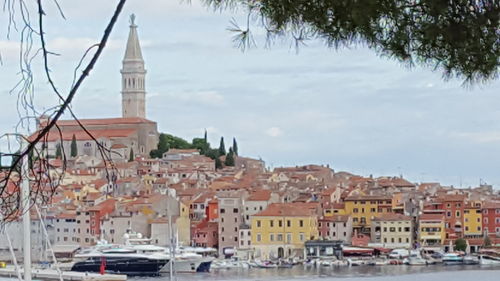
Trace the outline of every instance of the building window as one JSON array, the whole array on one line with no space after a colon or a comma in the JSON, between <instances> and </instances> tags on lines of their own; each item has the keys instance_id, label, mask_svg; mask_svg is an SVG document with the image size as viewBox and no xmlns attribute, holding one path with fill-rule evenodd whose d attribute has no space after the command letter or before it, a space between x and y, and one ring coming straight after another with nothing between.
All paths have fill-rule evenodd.
<instances>
[{"instance_id":1,"label":"building window","mask_svg":"<svg viewBox=\"0 0 500 281\"><path fill-rule=\"evenodd\" d=\"M274 227L274 221L272 220L268 221L270 222L270 227Z\"/></svg>"},{"instance_id":2,"label":"building window","mask_svg":"<svg viewBox=\"0 0 500 281\"><path fill-rule=\"evenodd\" d=\"M261 227L261 222L262 221L258 220L256 222L257 227Z\"/></svg>"},{"instance_id":3,"label":"building window","mask_svg":"<svg viewBox=\"0 0 500 281\"><path fill-rule=\"evenodd\" d=\"M287 243L291 243L292 239L292 234L291 233L287 233Z\"/></svg>"},{"instance_id":4,"label":"building window","mask_svg":"<svg viewBox=\"0 0 500 281\"><path fill-rule=\"evenodd\" d=\"M223 208L221 208L220 211L220 213L225 213L225 209Z\"/></svg>"},{"instance_id":5,"label":"building window","mask_svg":"<svg viewBox=\"0 0 500 281\"><path fill-rule=\"evenodd\" d=\"M270 234L270 241L273 242L274 240L274 234Z\"/></svg>"},{"instance_id":6,"label":"building window","mask_svg":"<svg viewBox=\"0 0 500 281\"><path fill-rule=\"evenodd\" d=\"M238 208L233 208L233 213L238 213Z\"/></svg>"},{"instance_id":7,"label":"building window","mask_svg":"<svg viewBox=\"0 0 500 281\"><path fill-rule=\"evenodd\" d=\"M287 227L291 227L291 220L287 220Z\"/></svg>"},{"instance_id":8,"label":"building window","mask_svg":"<svg viewBox=\"0 0 500 281\"><path fill-rule=\"evenodd\" d=\"M279 227L283 227L283 222L284 221L280 220L279 219L278 224Z\"/></svg>"},{"instance_id":9,"label":"building window","mask_svg":"<svg viewBox=\"0 0 500 281\"><path fill-rule=\"evenodd\" d=\"M299 227L303 227L304 225L304 224L303 220L299 220Z\"/></svg>"},{"instance_id":10,"label":"building window","mask_svg":"<svg viewBox=\"0 0 500 281\"><path fill-rule=\"evenodd\" d=\"M299 233L299 239L302 243L305 239L304 233L300 232L302 233Z\"/></svg>"},{"instance_id":11,"label":"building window","mask_svg":"<svg viewBox=\"0 0 500 281\"><path fill-rule=\"evenodd\" d=\"M283 241L283 234L277 234L277 241Z\"/></svg>"},{"instance_id":12,"label":"building window","mask_svg":"<svg viewBox=\"0 0 500 281\"><path fill-rule=\"evenodd\" d=\"M259 243L261 240L261 235L259 232L256 236L256 239Z\"/></svg>"}]
</instances>

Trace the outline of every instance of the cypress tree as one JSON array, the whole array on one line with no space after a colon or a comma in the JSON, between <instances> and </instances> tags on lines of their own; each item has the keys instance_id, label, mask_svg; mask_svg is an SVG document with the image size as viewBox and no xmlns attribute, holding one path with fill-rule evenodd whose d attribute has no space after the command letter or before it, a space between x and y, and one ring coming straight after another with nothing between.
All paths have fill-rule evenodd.
<instances>
[{"instance_id":1,"label":"cypress tree","mask_svg":"<svg viewBox=\"0 0 500 281\"><path fill-rule=\"evenodd\" d=\"M233 144L232 148L233 148L234 155L238 156L238 146L235 138L233 138Z\"/></svg>"},{"instance_id":2,"label":"cypress tree","mask_svg":"<svg viewBox=\"0 0 500 281\"><path fill-rule=\"evenodd\" d=\"M224 138L222 137L221 137L219 149L219 156L221 156L226 155L226 151L224 142Z\"/></svg>"},{"instance_id":3,"label":"cypress tree","mask_svg":"<svg viewBox=\"0 0 500 281\"><path fill-rule=\"evenodd\" d=\"M232 148L230 148L228 154L226 156L224 164L227 166L233 166L235 165L234 160L234 153Z\"/></svg>"},{"instance_id":4,"label":"cypress tree","mask_svg":"<svg viewBox=\"0 0 500 281\"><path fill-rule=\"evenodd\" d=\"M222 163L220 159L220 158L217 157L215 160L215 168L218 169L222 169Z\"/></svg>"},{"instance_id":5,"label":"cypress tree","mask_svg":"<svg viewBox=\"0 0 500 281\"><path fill-rule=\"evenodd\" d=\"M61 145L59 142L56 146L56 150L55 155L56 159L61 159L62 157Z\"/></svg>"},{"instance_id":6,"label":"cypress tree","mask_svg":"<svg viewBox=\"0 0 500 281\"><path fill-rule=\"evenodd\" d=\"M78 151L76 150L78 150L77 146L76 137L73 133L72 142L71 140L70 155L72 157L76 157L78 155Z\"/></svg>"},{"instance_id":7,"label":"cypress tree","mask_svg":"<svg viewBox=\"0 0 500 281\"><path fill-rule=\"evenodd\" d=\"M204 140L207 145L208 142L207 135L207 131L205 128L204 135Z\"/></svg>"},{"instance_id":8,"label":"cypress tree","mask_svg":"<svg viewBox=\"0 0 500 281\"><path fill-rule=\"evenodd\" d=\"M129 162L135 161L134 160L134 153L132 148L130 149Z\"/></svg>"}]
</instances>

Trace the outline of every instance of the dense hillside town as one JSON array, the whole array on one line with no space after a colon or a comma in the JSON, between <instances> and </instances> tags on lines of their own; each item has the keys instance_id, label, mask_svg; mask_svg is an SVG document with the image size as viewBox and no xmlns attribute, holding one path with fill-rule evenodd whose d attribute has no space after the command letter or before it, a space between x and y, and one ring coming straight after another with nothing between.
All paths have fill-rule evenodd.
<instances>
[{"instance_id":1,"label":"dense hillside town","mask_svg":"<svg viewBox=\"0 0 500 281\"><path fill-rule=\"evenodd\" d=\"M94 245L103 239L111 243L125 243L126 233L140 233L157 245L164 246L175 243L180 245L215 248L219 257L259 258L263 259L303 257L313 248L307 246L331 242L363 248L384 249L407 248L448 248L459 239L465 239L473 253L483 246L500 243L500 193L487 184L463 189L434 182L414 183L400 176L375 177L351 174L326 165L306 165L268 169L263 160L241 156L235 140L226 154L222 139L220 149L211 149L205 136L187 148L161 142L156 122L146 119L145 66L133 17L122 69L122 117L103 119L81 119L86 131L75 120L59 121L58 126L40 146L48 147L47 159L54 173L64 175L50 201L42 209L41 216L32 210L32 246L35 253L44 246L41 219L45 222L53 249L59 251ZM21 222L15 220L4 227L10 233L14 250L21 251ZM43 129L49 119L43 116L39 119L38 130ZM8 254L9 248L5 239L0 239L0 248ZM100 148L104 148L109 157L103 157ZM170 223L174 231L167 231Z\"/></svg>"}]
</instances>

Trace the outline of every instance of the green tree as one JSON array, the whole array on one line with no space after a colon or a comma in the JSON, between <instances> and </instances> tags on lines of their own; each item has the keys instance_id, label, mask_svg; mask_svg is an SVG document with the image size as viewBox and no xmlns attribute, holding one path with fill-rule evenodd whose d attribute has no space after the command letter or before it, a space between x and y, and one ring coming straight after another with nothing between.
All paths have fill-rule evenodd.
<instances>
[{"instance_id":1,"label":"green tree","mask_svg":"<svg viewBox=\"0 0 500 281\"><path fill-rule=\"evenodd\" d=\"M465 251L467 247L467 243L465 239L461 238L460 238L456 240L455 241L455 250L460 251Z\"/></svg>"},{"instance_id":2,"label":"green tree","mask_svg":"<svg viewBox=\"0 0 500 281\"><path fill-rule=\"evenodd\" d=\"M134 161L134 153L132 148L130 149L129 160L128 161L130 162Z\"/></svg>"},{"instance_id":3,"label":"green tree","mask_svg":"<svg viewBox=\"0 0 500 281\"><path fill-rule=\"evenodd\" d=\"M200 151L200 154L205 155L209 147L206 142L203 138L194 138L192 142L192 146Z\"/></svg>"},{"instance_id":4,"label":"green tree","mask_svg":"<svg viewBox=\"0 0 500 281\"><path fill-rule=\"evenodd\" d=\"M219 156L222 156L226 154L226 151L224 142L224 138L222 136L221 138L219 148Z\"/></svg>"},{"instance_id":5,"label":"green tree","mask_svg":"<svg viewBox=\"0 0 500 281\"><path fill-rule=\"evenodd\" d=\"M234 157L234 153L232 148L230 148L228 154L226 155L225 162L224 161L225 166L234 166L235 164Z\"/></svg>"},{"instance_id":6,"label":"green tree","mask_svg":"<svg viewBox=\"0 0 500 281\"><path fill-rule=\"evenodd\" d=\"M62 159L62 153L61 144L59 143L57 143L56 148L55 157L58 159Z\"/></svg>"},{"instance_id":7,"label":"green tree","mask_svg":"<svg viewBox=\"0 0 500 281\"><path fill-rule=\"evenodd\" d=\"M218 149L214 149L210 148L210 150L209 148L205 154L205 156L206 156L214 160L216 160L219 156L219 151Z\"/></svg>"},{"instance_id":8,"label":"green tree","mask_svg":"<svg viewBox=\"0 0 500 281\"><path fill-rule=\"evenodd\" d=\"M76 157L78 155L78 151L76 139L76 137L73 133L70 149L70 156L72 157Z\"/></svg>"},{"instance_id":9,"label":"green tree","mask_svg":"<svg viewBox=\"0 0 500 281\"><path fill-rule=\"evenodd\" d=\"M363 1L343 0L318 0L314 1L302 0L293 1L287 0L258 0L254 1L242 0L205 0L206 5L221 9L231 9L239 6L249 13L248 18L253 20L255 24L263 27L267 33L267 43L272 43L277 36L287 36L293 40L296 46L303 45L306 40L317 38L321 39L330 47L338 48L359 45L368 47L381 56L396 59L408 66L418 64L441 71L445 78L452 77L464 78L466 82L473 82L491 80L498 77L500 61L500 51L498 43L498 35L500 15L500 2L496 0L471 1L467 0L378 0ZM233 26L230 30L235 32L234 40L236 45L244 49L255 44L252 34L252 20L242 28L233 20Z\"/></svg>"},{"instance_id":10,"label":"green tree","mask_svg":"<svg viewBox=\"0 0 500 281\"><path fill-rule=\"evenodd\" d=\"M221 162L220 158L217 157L215 160L215 168L218 169L222 169L222 160Z\"/></svg>"},{"instance_id":11,"label":"green tree","mask_svg":"<svg viewBox=\"0 0 500 281\"><path fill-rule=\"evenodd\" d=\"M235 138L233 136L233 146L232 146L234 154L237 156L238 156L238 146Z\"/></svg>"},{"instance_id":12,"label":"green tree","mask_svg":"<svg viewBox=\"0 0 500 281\"><path fill-rule=\"evenodd\" d=\"M161 133L159 137L159 141L157 147L158 148L151 151L150 152L150 156L153 158L161 158L165 152L166 152L170 149L189 149L194 148L192 144L185 140L179 137L174 136L170 134Z\"/></svg>"}]
</instances>

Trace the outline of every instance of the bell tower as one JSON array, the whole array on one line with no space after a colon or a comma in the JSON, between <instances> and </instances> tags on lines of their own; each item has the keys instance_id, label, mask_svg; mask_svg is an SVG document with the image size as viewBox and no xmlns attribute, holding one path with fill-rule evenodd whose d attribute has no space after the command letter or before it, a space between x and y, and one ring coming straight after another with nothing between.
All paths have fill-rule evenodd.
<instances>
[{"instance_id":1,"label":"bell tower","mask_svg":"<svg viewBox=\"0 0 500 281\"><path fill-rule=\"evenodd\" d=\"M145 88L145 78L146 72L138 37L137 30L137 26L135 23L135 16L133 13L130 17L130 29L124 58L122 62L123 66L121 71L122 77L122 117L137 117L144 118L146 117L145 106L145 97L146 93Z\"/></svg>"}]
</instances>

